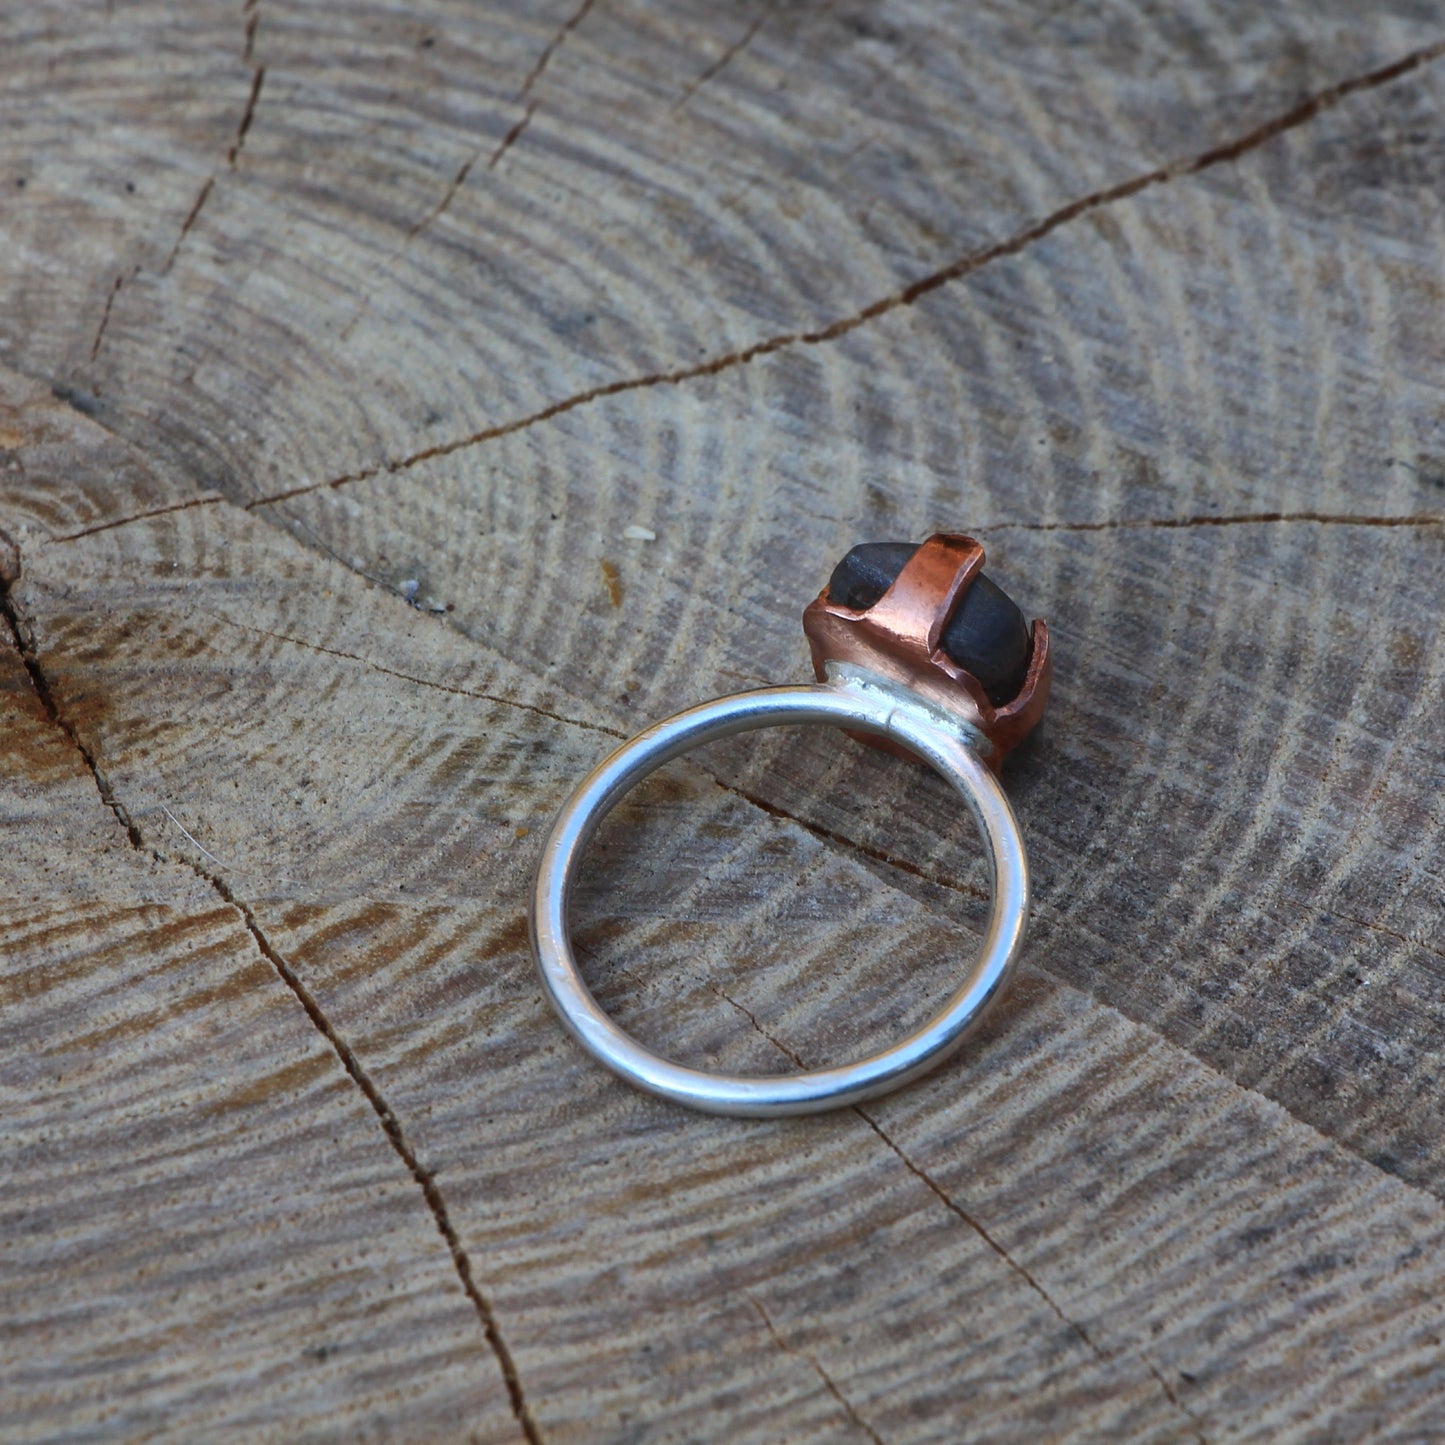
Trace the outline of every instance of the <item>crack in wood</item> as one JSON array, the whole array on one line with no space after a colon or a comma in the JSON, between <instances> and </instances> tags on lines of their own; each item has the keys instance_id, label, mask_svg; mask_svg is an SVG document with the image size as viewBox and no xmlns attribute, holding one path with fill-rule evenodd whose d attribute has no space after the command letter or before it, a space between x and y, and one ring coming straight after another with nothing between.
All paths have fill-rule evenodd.
<instances>
[{"instance_id":1,"label":"crack in wood","mask_svg":"<svg viewBox=\"0 0 1445 1445\"><path fill-rule=\"evenodd\" d=\"M502 1336L490 1303L476 1282L470 1262L433 1172L423 1163L406 1136L401 1123L344 1037L336 1030L313 995L284 956L270 942L251 909L222 879L192 860L185 860L190 868L238 913L257 947L295 997L318 1032L328 1041L339 1061L374 1112L390 1144L419 1187L450 1255L464 1291L476 1312L507 1389L512 1412L530 1445L543 1445L543 1436L525 1396L513 1355Z\"/></svg>"},{"instance_id":2,"label":"crack in wood","mask_svg":"<svg viewBox=\"0 0 1445 1445\"><path fill-rule=\"evenodd\" d=\"M462 163L443 196L423 218L416 222L407 234L404 244L408 244L429 227L445 213L465 182L480 154L480 151L473 151Z\"/></svg>"},{"instance_id":3,"label":"crack in wood","mask_svg":"<svg viewBox=\"0 0 1445 1445\"><path fill-rule=\"evenodd\" d=\"M595 0L583 0L582 6L559 29L544 48L525 81L517 97L517 101L527 101L530 91L565 38L583 19ZM413 226L406 236L404 244L408 244L429 227L447 211L482 153L478 148L464 161L443 197L431 211ZM530 124L539 102L532 100L526 104L522 115L505 134L488 159L487 170L493 170Z\"/></svg>"},{"instance_id":4,"label":"crack in wood","mask_svg":"<svg viewBox=\"0 0 1445 1445\"><path fill-rule=\"evenodd\" d=\"M56 545L128 526L141 521L202 507L226 504L227 499L217 494L209 494L176 503L170 504L120 518L101 522L67 533L54 536L50 541Z\"/></svg>"},{"instance_id":5,"label":"crack in wood","mask_svg":"<svg viewBox=\"0 0 1445 1445\"><path fill-rule=\"evenodd\" d=\"M110 319L115 300L126 280L125 273L116 276L105 301L100 321L94 336L89 356L90 363L94 363L99 353Z\"/></svg>"},{"instance_id":6,"label":"crack in wood","mask_svg":"<svg viewBox=\"0 0 1445 1445\"><path fill-rule=\"evenodd\" d=\"M493 170L507 152L521 136L530 123L538 105L538 101L530 101L521 118L511 127L493 153L488 163L488 170Z\"/></svg>"},{"instance_id":7,"label":"crack in wood","mask_svg":"<svg viewBox=\"0 0 1445 1445\"><path fill-rule=\"evenodd\" d=\"M206 179L183 223L179 234L166 261L161 270L162 276L170 272L187 236L197 221L216 183L216 176L213 174Z\"/></svg>"},{"instance_id":8,"label":"crack in wood","mask_svg":"<svg viewBox=\"0 0 1445 1445\"><path fill-rule=\"evenodd\" d=\"M809 1352L790 1344L777 1329L770 1315L761 1303L750 1291L744 1290L743 1294L761 1319L773 1343L786 1354L806 1361L818 1376L825 1388L843 1410L848 1419L876 1445L885 1445L883 1439L860 1414L816 1357Z\"/></svg>"},{"instance_id":9,"label":"crack in wood","mask_svg":"<svg viewBox=\"0 0 1445 1445\"><path fill-rule=\"evenodd\" d=\"M895 854L851 838L846 835L803 819L751 792L726 781L705 769L718 787L759 809L771 817L792 823L825 842L837 845L851 856L861 855L939 887L984 901L989 901L992 895L987 891L968 884L935 875Z\"/></svg>"},{"instance_id":10,"label":"crack in wood","mask_svg":"<svg viewBox=\"0 0 1445 1445\"><path fill-rule=\"evenodd\" d=\"M14 589L22 570L21 553L12 540L5 536L4 540L14 560L0 577L0 615L4 616L10 635L35 692L50 723L60 731L83 761L103 802L123 829L132 848L142 852L147 851L140 831L115 794L93 751L88 747L62 712L41 666L34 642L34 629L15 598Z\"/></svg>"},{"instance_id":11,"label":"crack in wood","mask_svg":"<svg viewBox=\"0 0 1445 1445\"><path fill-rule=\"evenodd\" d=\"M252 79L246 103L226 157L227 170L235 170L253 121L266 75L266 66L253 66ZM159 274L166 275L171 271L186 238L195 225L215 186L218 175L213 172L204 183L183 223L181 230ZM252 1L242 13L247 16L243 54L247 62L251 60L259 14Z\"/></svg>"},{"instance_id":12,"label":"crack in wood","mask_svg":"<svg viewBox=\"0 0 1445 1445\"><path fill-rule=\"evenodd\" d=\"M1005 522L978 527L981 533L1012 531L1039 532L1096 532L1116 530L1165 530L1241 526L1306 524L1370 528L1425 528L1445 526L1445 514L1429 513L1369 515L1312 511L1274 512L1207 514L1183 517L1105 519L1093 521Z\"/></svg>"},{"instance_id":13,"label":"crack in wood","mask_svg":"<svg viewBox=\"0 0 1445 1445\"><path fill-rule=\"evenodd\" d=\"M966 1210L882 1128L873 1115L861 1105L852 1105L849 1110L866 1124L907 1170L929 1189L943 1205L975 1234L1047 1307L1081 1342L1098 1361L1105 1364L1114 1357L1095 1343L1082 1324L1072 1318L1027 1267L1017 1260L970 1212ZM799 1054L765 1027L751 1010L733 998L710 978L707 983L711 990L746 1018L755 1031L800 1069L805 1071L811 1068ZM1155 1365L1136 1349L1131 1352L1144 1365L1172 1406L1189 1421L1193 1433L1201 1445L1210 1445L1200 1430L1198 1419L1182 1404Z\"/></svg>"},{"instance_id":14,"label":"crack in wood","mask_svg":"<svg viewBox=\"0 0 1445 1445\"><path fill-rule=\"evenodd\" d=\"M12 539L0 533L0 543L6 550L6 566L0 574L0 611L45 714L83 760L102 801L120 823L132 848L162 864L182 862L238 914L258 951L268 961L327 1043L377 1118L389 1142L418 1185L465 1292L475 1310L506 1387L514 1417L530 1445L543 1445L543 1436L526 1399L514 1359L501 1334L491 1304L480 1289L433 1172L421 1161L380 1089L290 963L269 940L250 906L236 895L224 880L191 859L175 860L148 843L100 767L96 757L61 710L35 650L33 626L21 610L13 592L21 570L20 554Z\"/></svg>"},{"instance_id":15,"label":"crack in wood","mask_svg":"<svg viewBox=\"0 0 1445 1445\"><path fill-rule=\"evenodd\" d=\"M556 52L587 15L596 0L581 0L579 7L557 30L545 46L525 79L517 97L519 101L525 99L550 63Z\"/></svg>"},{"instance_id":16,"label":"crack in wood","mask_svg":"<svg viewBox=\"0 0 1445 1445\"><path fill-rule=\"evenodd\" d=\"M627 734L603 724L565 716L538 705L486 692L454 686L390 668L371 659L293 636L239 622L220 613L197 607L192 610L198 615L209 617L225 625L321 654L354 662L380 674L452 695L488 702L540 716L560 724L599 733L616 740L624 740Z\"/></svg>"},{"instance_id":17,"label":"crack in wood","mask_svg":"<svg viewBox=\"0 0 1445 1445\"><path fill-rule=\"evenodd\" d=\"M270 505L304 495L410 470L416 466L529 428L594 402L629 392L711 377L793 347L828 344L885 315L912 306L926 296L997 261L1020 254L1072 222L1153 189L1235 161L1362 92L1384 86L1445 56L1445 40L1413 51L1391 63L1327 87L1259 126L1181 161L1170 163L1068 202L1040 220L991 245L965 255L906 286L824 326L811 330L782 333L693 365L621 379L591 387L531 413L413 453L325 481L309 483L250 501L248 509ZM574 23L591 3L586 0Z\"/></svg>"},{"instance_id":18,"label":"crack in wood","mask_svg":"<svg viewBox=\"0 0 1445 1445\"><path fill-rule=\"evenodd\" d=\"M1189 1423L1198 1445L1211 1445L1203 1431L1202 1423L1194 1412L1184 1404L1165 1376L1142 1349L1136 1349L1132 1352L1145 1366L1157 1383L1164 1396Z\"/></svg>"},{"instance_id":19,"label":"crack in wood","mask_svg":"<svg viewBox=\"0 0 1445 1445\"><path fill-rule=\"evenodd\" d=\"M1054 971L1040 958L1031 958L1029 966L1045 979L1087 998L1155 1038L1184 1053L1203 1070L1241 1092L1256 1097L1332 1148L1340 1149L1392 1181L1395 1185L1438 1205L1443 1198L1434 1189L1394 1173L1350 1143L1338 1139L1296 1113L1261 1088L1248 1085L1160 1032L1149 1019L1134 1015L1097 990L1083 986ZM944 890L987 900L991 895L940 874L931 874L888 853L853 841L846 835L814 825L714 776L713 782L776 819L788 821L837 846L844 855L859 853ZM1445 958L1445 952L1429 943L1331 909L1315 909L1315 915L1334 918L1379 933ZM808 1068L804 1061L762 1028L750 1011L711 984L730 1005L744 1013L763 1036L791 1058L799 1068ZM1036 899L1034 906L1037 913L1053 912L1045 901ZM926 908L932 908L926 900L917 900Z\"/></svg>"},{"instance_id":20,"label":"crack in wood","mask_svg":"<svg viewBox=\"0 0 1445 1445\"><path fill-rule=\"evenodd\" d=\"M1440 958L1445 958L1445 950L1423 938L1415 937L1382 924L1367 921L1350 914L1327 908L1315 909L1315 916L1333 918L1367 931L1378 933Z\"/></svg>"},{"instance_id":21,"label":"crack in wood","mask_svg":"<svg viewBox=\"0 0 1445 1445\"><path fill-rule=\"evenodd\" d=\"M227 166L234 169L243 148L252 123L266 75L265 65L254 68L252 83L247 102L232 144L227 153Z\"/></svg>"},{"instance_id":22,"label":"crack in wood","mask_svg":"<svg viewBox=\"0 0 1445 1445\"><path fill-rule=\"evenodd\" d=\"M388 264L388 269L399 259L407 247L446 213L463 187L482 153L481 149L474 149L462 162L442 197L429 211L410 228L400 246L393 253ZM527 104L521 117L505 134L488 161L487 170L492 170L528 126L539 102L532 101ZM372 293L368 290L358 310L342 333L342 340L348 340L370 308Z\"/></svg>"},{"instance_id":23,"label":"crack in wood","mask_svg":"<svg viewBox=\"0 0 1445 1445\"><path fill-rule=\"evenodd\" d=\"M530 124L539 102L527 99L528 93L566 34L579 23L594 0L586 0L581 9L561 29L543 51L518 96L518 101L527 101L523 113L504 135L491 154L486 169L493 170ZM482 149L476 148L464 159L440 200L420 219L413 224L387 264L387 269L398 260L407 247L446 213L461 190L482 154ZM347 342L371 307L371 293L368 289L357 311L341 333L341 341Z\"/></svg>"},{"instance_id":24,"label":"crack in wood","mask_svg":"<svg viewBox=\"0 0 1445 1445\"><path fill-rule=\"evenodd\" d=\"M734 60L755 38L766 18L766 12L761 12L749 24L739 39L727 47L719 58L707 67L687 86L682 95L672 108L672 113L676 114L684 109L698 91L712 80Z\"/></svg>"}]
</instances>

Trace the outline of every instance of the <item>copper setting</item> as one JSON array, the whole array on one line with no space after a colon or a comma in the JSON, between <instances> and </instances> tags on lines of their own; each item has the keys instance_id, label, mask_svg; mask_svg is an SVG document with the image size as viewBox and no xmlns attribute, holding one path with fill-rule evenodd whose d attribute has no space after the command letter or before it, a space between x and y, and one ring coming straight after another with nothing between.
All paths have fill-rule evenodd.
<instances>
[{"instance_id":1,"label":"copper setting","mask_svg":"<svg viewBox=\"0 0 1445 1445\"><path fill-rule=\"evenodd\" d=\"M949 657L940 644L944 629L985 562L984 548L971 537L939 533L920 545L882 597L868 609L854 610L832 602L826 587L804 611L803 624L818 681L827 681L829 665L861 669L910 690L982 734L993 747L986 760L996 772L1007 753L1019 744L1040 720L1047 701L1052 673L1047 626L1041 618L1033 622L1027 672L1018 693L1002 706L991 702L979 680ZM911 756L885 738L855 733L861 742Z\"/></svg>"}]
</instances>

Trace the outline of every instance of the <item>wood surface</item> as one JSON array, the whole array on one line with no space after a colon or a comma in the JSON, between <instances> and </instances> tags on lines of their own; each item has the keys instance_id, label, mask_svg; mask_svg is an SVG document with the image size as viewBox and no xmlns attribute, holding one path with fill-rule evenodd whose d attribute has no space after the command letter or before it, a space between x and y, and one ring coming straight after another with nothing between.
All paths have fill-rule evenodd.
<instances>
[{"instance_id":1,"label":"wood surface","mask_svg":"<svg viewBox=\"0 0 1445 1445\"><path fill-rule=\"evenodd\" d=\"M591 1442L1434 1441L1445 1437L1445 840L1445 384L1445 14L1424 0L1226 6L1206 0L801 0L791 4L548 0L526 5L45 0L0 8L0 1159L0 1437ZM1021 979L961 1057L902 1094L824 1118L758 1123L705 1119L640 1096L583 1058L543 1003L522 918L537 841L577 776L619 737L704 696L809 672L798 614L849 545L943 528L979 535L993 575L1052 627L1057 671L1050 716L1005 774L1034 865L1037 917ZM711 749L653 779L608 824L577 904L576 931L592 986L629 1030L684 1059L763 1072L849 1057L930 1012L976 939L985 881L968 821L939 779L821 730L786 730Z\"/></svg>"}]
</instances>

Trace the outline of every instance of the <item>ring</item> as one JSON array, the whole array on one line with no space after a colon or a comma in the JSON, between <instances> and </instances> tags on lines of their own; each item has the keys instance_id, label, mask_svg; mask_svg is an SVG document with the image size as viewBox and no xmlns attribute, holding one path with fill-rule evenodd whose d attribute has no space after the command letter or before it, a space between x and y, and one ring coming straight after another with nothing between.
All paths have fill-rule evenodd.
<instances>
[{"instance_id":1,"label":"ring","mask_svg":"<svg viewBox=\"0 0 1445 1445\"><path fill-rule=\"evenodd\" d=\"M706 702L656 723L611 753L585 777L563 807L542 847L528 916L532 947L546 993L569 1031L599 1062L647 1093L708 1113L752 1117L810 1113L855 1104L905 1085L953 1054L999 993L1022 952L1030 900L1027 861L1017 822L995 774L1006 754L1038 723L1052 678L1047 629L1041 620L1026 628L1018 608L981 571L984 549L970 538L939 533L922 544L863 544L849 553L803 616L818 683L758 689ZM660 766L711 740L788 722L830 724L933 767L961 793L986 844L992 884L991 913L979 951L956 990L932 1018L897 1043L853 1063L777 1076L731 1075L695 1069L646 1049L618 1026L597 1003L582 978L569 937L569 902L578 865L598 826L627 792Z\"/></svg>"}]
</instances>

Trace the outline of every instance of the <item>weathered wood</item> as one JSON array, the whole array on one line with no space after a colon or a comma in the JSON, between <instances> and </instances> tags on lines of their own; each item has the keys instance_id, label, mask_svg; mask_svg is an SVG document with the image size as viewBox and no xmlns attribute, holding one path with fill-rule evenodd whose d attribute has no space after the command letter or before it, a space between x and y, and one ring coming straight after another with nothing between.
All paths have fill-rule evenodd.
<instances>
[{"instance_id":1,"label":"weathered wood","mask_svg":"<svg viewBox=\"0 0 1445 1445\"><path fill-rule=\"evenodd\" d=\"M1431 6L1277 5L1247 20L1203 5L576 5L236 6L34 7L1 19L0 562L0 804L5 820L0 1137L0 1416L7 1437L208 1432L568 1440L1435 1439L1445 1433L1445 1110L1440 1103L1442 666L1441 38ZM903 1094L832 1118L748 1125L696 1118L636 1095L583 1060L544 1007L520 922L537 836L583 767L645 720L714 692L808 673L798 611L852 541L976 529L998 577L1054 631L1058 672L1050 718L1008 773L1035 867L1039 915L1023 980L960 1061ZM920 1018L945 990L981 912L975 842L937 779L823 734L786 732L715 748L657 778L610 823L576 918L596 991L630 1029L684 1057L764 1070L845 1055Z\"/></svg>"}]
</instances>

